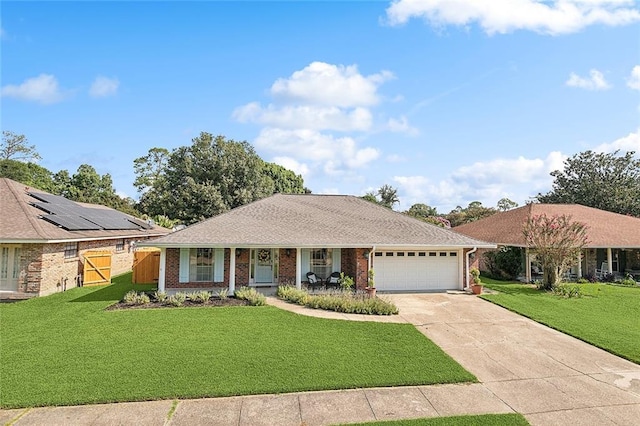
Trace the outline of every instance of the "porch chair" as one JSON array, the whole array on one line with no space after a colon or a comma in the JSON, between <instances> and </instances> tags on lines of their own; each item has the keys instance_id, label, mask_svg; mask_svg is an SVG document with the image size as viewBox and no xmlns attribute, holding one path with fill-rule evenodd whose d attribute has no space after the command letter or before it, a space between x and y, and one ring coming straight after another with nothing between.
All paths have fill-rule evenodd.
<instances>
[{"instance_id":1,"label":"porch chair","mask_svg":"<svg viewBox=\"0 0 640 426\"><path fill-rule=\"evenodd\" d=\"M339 287L341 283L340 276L340 272L333 272L327 279L325 283L325 284L327 288L332 287L337 288Z\"/></svg>"},{"instance_id":2,"label":"porch chair","mask_svg":"<svg viewBox=\"0 0 640 426\"><path fill-rule=\"evenodd\" d=\"M322 287L323 283L322 279L317 276L314 272L309 272L305 275L307 276L307 280L311 289L314 289L318 287Z\"/></svg>"}]
</instances>

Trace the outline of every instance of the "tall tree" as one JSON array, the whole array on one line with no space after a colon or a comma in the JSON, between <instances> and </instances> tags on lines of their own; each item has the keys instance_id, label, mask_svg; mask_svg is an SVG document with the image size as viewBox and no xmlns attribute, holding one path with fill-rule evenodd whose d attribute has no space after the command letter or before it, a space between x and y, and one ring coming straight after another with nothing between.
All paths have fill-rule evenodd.
<instances>
[{"instance_id":1,"label":"tall tree","mask_svg":"<svg viewBox=\"0 0 640 426\"><path fill-rule=\"evenodd\" d=\"M26 136L9 131L2 131L2 142L0 145L0 159L8 160L12 159L22 161L36 161L42 159L36 150L35 145L29 145Z\"/></svg>"},{"instance_id":2,"label":"tall tree","mask_svg":"<svg viewBox=\"0 0 640 426\"><path fill-rule=\"evenodd\" d=\"M564 273L577 261L583 247L588 243L587 232L587 227L584 223L573 221L570 215L557 215L549 216L541 214L529 218L524 227L523 232L526 241L527 247L534 250L537 259L541 264L544 272L542 288L550 290L560 282Z\"/></svg>"},{"instance_id":3,"label":"tall tree","mask_svg":"<svg viewBox=\"0 0 640 426\"><path fill-rule=\"evenodd\" d=\"M251 145L244 141L240 142L203 132L192 140L191 146L183 146L174 150L165 158L166 152L161 149L152 149L147 157L142 157L134 163L137 177L136 182L139 190L144 190L139 204L141 211L150 216L162 215L190 224L248 203L272 194L277 191L304 193L304 188L301 177L279 166L266 163L258 156ZM154 173L150 173L146 166L150 164L158 165Z\"/></svg>"},{"instance_id":4,"label":"tall tree","mask_svg":"<svg viewBox=\"0 0 640 426\"><path fill-rule=\"evenodd\" d=\"M500 199L497 203L497 209L500 211L507 211L518 207L518 203L511 200L510 199L505 197L505 198Z\"/></svg>"},{"instance_id":5,"label":"tall tree","mask_svg":"<svg viewBox=\"0 0 640 426\"><path fill-rule=\"evenodd\" d=\"M29 162L25 162L9 159L0 159L0 177L5 177L22 183L29 186L51 193L56 193L52 172L47 169L34 163Z\"/></svg>"},{"instance_id":6,"label":"tall tree","mask_svg":"<svg viewBox=\"0 0 640 426\"><path fill-rule=\"evenodd\" d=\"M390 185L386 184L379 188L378 193L380 200L380 204L388 208L392 209L395 204L399 203L399 198L397 194L398 190Z\"/></svg>"},{"instance_id":7,"label":"tall tree","mask_svg":"<svg viewBox=\"0 0 640 426\"><path fill-rule=\"evenodd\" d=\"M462 224L469 223L495 214L497 210L490 207L484 207L480 201L473 201L465 208L458 206L449 213L445 217L450 223L452 227L458 226Z\"/></svg>"},{"instance_id":8,"label":"tall tree","mask_svg":"<svg viewBox=\"0 0 640 426\"><path fill-rule=\"evenodd\" d=\"M538 194L537 199L543 203L575 203L608 211L640 217L640 163L640 159L636 158L635 152L628 152L624 155L619 155L619 150L612 153L598 153L591 151L584 151L564 161L564 171L556 170L550 174L555 178L552 190L546 194Z\"/></svg>"},{"instance_id":9,"label":"tall tree","mask_svg":"<svg viewBox=\"0 0 640 426\"><path fill-rule=\"evenodd\" d=\"M417 203L412 205L406 213L411 216L421 219L438 215L436 208L428 206L427 204L421 203Z\"/></svg>"}]
</instances>

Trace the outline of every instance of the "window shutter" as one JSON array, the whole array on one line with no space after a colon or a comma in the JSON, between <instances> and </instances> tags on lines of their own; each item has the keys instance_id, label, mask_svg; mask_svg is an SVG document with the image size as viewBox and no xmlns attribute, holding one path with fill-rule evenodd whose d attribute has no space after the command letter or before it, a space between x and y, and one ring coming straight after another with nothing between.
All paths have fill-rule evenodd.
<instances>
[{"instance_id":1,"label":"window shutter","mask_svg":"<svg viewBox=\"0 0 640 426\"><path fill-rule=\"evenodd\" d=\"M302 279L306 281L306 273L311 271L310 270L310 249L301 249L301 267Z\"/></svg>"},{"instance_id":2,"label":"window shutter","mask_svg":"<svg viewBox=\"0 0 640 426\"><path fill-rule=\"evenodd\" d=\"M224 282L224 249L217 248L215 249L214 262L214 282Z\"/></svg>"},{"instance_id":3,"label":"window shutter","mask_svg":"<svg viewBox=\"0 0 640 426\"><path fill-rule=\"evenodd\" d=\"M332 251L332 263L333 261L332 268L332 272L341 272L341 249L339 248L333 248Z\"/></svg>"},{"instance_id":4,"label":"window shutter","mask_svg":"<svg viewBox=\"0 0 640 426\"><path fill-rule=\"evenodd\" d=\"M189 282L189 278L190 256L190 248L181 248L180 251L179 275L179 283L185 283Z\"/></svg>"}]
</instances>

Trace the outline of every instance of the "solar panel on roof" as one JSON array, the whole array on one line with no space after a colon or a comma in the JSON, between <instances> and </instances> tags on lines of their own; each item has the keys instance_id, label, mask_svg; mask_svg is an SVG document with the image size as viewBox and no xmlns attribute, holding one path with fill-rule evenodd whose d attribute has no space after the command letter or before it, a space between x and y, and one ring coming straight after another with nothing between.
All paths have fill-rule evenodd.
<instances>
[{"instance_id":1,"label":"solar panel on roof","mask_svg":"<svg viewBox=\"0 0 640 426\"><path fill-rule=\"evenodd\" d=\"M93 223L78 217L59 215L54 215L50 214L48 215L43 215L42 218L52 223L65 229L70 231L81 230L100 230L100 227Z\"/></svg>"},{"instance_id":2,"label":"solar panel on roof","mask_svg":"<svg viewBox=\"0 0 640 426\"><path fill-rule=\"evenodd\" d=\"M138 226L143 228L144 229L152 229L153 227L152 225L144 221L138 219L132 218L127 218L127 220Z\"/></svg>"},{"instance_id":3,"label":"solar panel on roof","mask_svg":"<svg viewBox=\"0 0 640 426\"><path fill-rule=\"evenodd\" d=\"M81 217L98 225L102 228L106 230L116 230L135 229L139 229L138 225L133 224L127 220L123 214L121 217L88 215L84 215Z\"/></svg>"},{"instance_id":4,"label":"solar panel on roof","mask_svg":"<svg viewBox=\"0 0 640 426\"><path fill-rule=\"evenodd\" d=\"M29 193L29 195L41 201L53 204L75 204L74 202L67 199L61 196L43 193Z\"/></svg>"},{"instance_id":5,"label":"solar panel on roof","mask_svg":"<svg viewBox=\"0 0 640 426\"><path fill-rule=\"evenodd\" d=\"M60 215L72 216L76 215L74 209L68 205L54 204L43 202L38 203L31 203L36 207L48 213Z\"/></svg>"}]
</instances>

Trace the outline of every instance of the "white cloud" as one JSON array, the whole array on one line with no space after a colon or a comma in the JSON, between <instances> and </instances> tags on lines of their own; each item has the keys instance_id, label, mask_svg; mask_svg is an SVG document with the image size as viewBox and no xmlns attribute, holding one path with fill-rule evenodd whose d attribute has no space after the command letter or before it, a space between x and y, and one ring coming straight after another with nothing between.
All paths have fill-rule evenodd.
<instances>
[{"instance_id":1,"label":"white cloud","mask_svg":"<svg viewBox=\"0 0 640 426\"><path fill-rule=\"evenodd\" d=\"M635 90L640 90L640 65L635 65L637 66L634 66L628 79L627 82L628 87L629 87Z\"/></svg>"},{"instance_id":2,"label":"white cloud","mask_svg":"<svg viewBox=\"0 0 640 426\"><path fill-rule=\"evenodd\" d=\"M551 188L552 178L549 172L563 168L563 162L566 156L559 152L552 152L545 158L531 158L519 157L515 159L500 158L484 162L477 162L472 165L458 168L449 176L437 182L423 176L397 176L393 178L402 190L407 208L417 202L425 202L430 205L438 207L440 213L446 213L458 205L466 207L470 201L481 200L485 206L494 206L500 198L508 197L521 204L530 197L546 191Z\"/></svg>"},{"instance_id":3,"label":"white cloud","mask_svg":"<svg viewBox=\"0 0 640 426\"><path fill-rule=\"evenodd\" d=\"M435 27L442 27L447 25L466 26L476 23L488 34L504 34L519 30L527 30L550 35L573 33L580 31L588 26L597 24L611 26L625 25L640 21L640 13L633 0L484 0L394 0L386 11L387 22L392 25L401 25L413 18L422 18Z\"/></svg>"},{"instance_id":4,"label":"white cloud","mask_svg":"<svg viewBox=\"0 0 640 426\"><path fill-rule=\"evenodd\" d=\"M406 162L407 160L407 158L399 155L397 154L390 154L385 158L387 162L392 163L397 163Z\"/></svg>"},{"instance_id":5,"label":"white cloud","mask_svg":"<svg viewBox=\"0 0 640 426\"><path fill-rule=\"evenodd\" d=\"M238 108L233 112L233 117L240 122L252 122L274 127L291 129L302 128L316 130L332 130L345 132L354 131L366 131L370 129L373 121L371 112L367 108L359 107L348 110L330 106L323 107L308 105L285 106L281 107L270 104L266 107L262 107L259 103L253 102Z\"/></svg>"},{"instance_id":6,"label":"white cloud","mask_svg":"<svg viewBox=\"0 0 640 426\"><path fill-rule=\"evenodd\" d=\"M370 106L378 104L380 100L377 90L380 85L394 76L391 72L385 71L367 76L360 74L356 65L347 66L330 64L322 62L313 62L302 70L296 71L287 79L282 78L277 80L271 87L271 94L276 98L311 105L319 105L343 107Z\"/></svg>"},{"instance_id":7,"label":"white cloud","mask_svg":"<svg viewBox=\"0 0 640 426\"><path fill-rule=\"evenodd\" d=\"M110 78L102 76L98 76L93 82L89 91L90 96L95 97L106 97L111 96L116 94L119 87L120 81L116 78Z\"/></svg>"},{"instance_id":8,"label":"white cloud","mask_svg":"<svg viewBox=\"0 0 640 426\"><path fill-rule=\"evenodd\" d=\"M50 104L58 102L65 98L59 87L57 79L53 75L45 74L39 76L27 79L21 85L7 85L2 88L1 92L2 96L11 97L26 101L32 101L44 104Z\"/></svg>"},{"instance_id":9,"label":"white cloud","mask_svg":"<svg viewBox=\"0 0 640 426\"><path fill-rule=\"evenodd\" d=\"M417 128L413 127L409 124L408 120L405 116L401 116L399 119L394 118L390 118L387 123L387 127L389 131L397 133L404 133L408 135L415 136L419 135L419 131Z\"/></svg>"},{"instance_id":10,"label":"white cloud","mask_svg":"<svg viewBox=\"0 0 640 426\"><path fill-rule=\"evenodd\" d=\"M567 86L581 88L589 90L606 90L612 87L605 79L603 73L595 69L591 69L589 73L589 77L581 77L574 73L571 73L569 79L565 83Z\"/></svg>"},{"instance_id":11,"label":"white cloud","mask_svg":"<svg viewBox=\"0 0 640 426\"><path fill-rule=\"evenodd\" d=\"M313 130L305 129L288 130L275 128L264 128L255 141L256 146L262 149L283 154L298 161L301 159L317 163L325 163L324 170L332 174L344 167L351 169L359 168L378 158L379 152L373 148L358 148L354 139L350 137L336 137Z\"/></svg>"},{"instance_id":12,"label":"white cloud","mask_svg":"<svg viewBox=\"0 0 640 426\"><path fill-rule=\"evenodd\" d=\"M310 171L309 167L307 164L299 162L291 157L280 156L282 157L275 157L272 161L277 164L288 169L301 176L305 178L309 175Z\"/></svg>"},{"instance_id":13,"label":"white cloud","mask_svg":"<svg viewBox=\"0 0 640 426\"><path fill-rule=\"evenodd\" d=\"M637 155L640 156L640 128L634 132L629 133L628 135L609 143L604 143L595 147L593 150L599 152L611 153L617 150L626 151L624 152L632 151L636 152Z\"/></svg>"}]
</instances>

